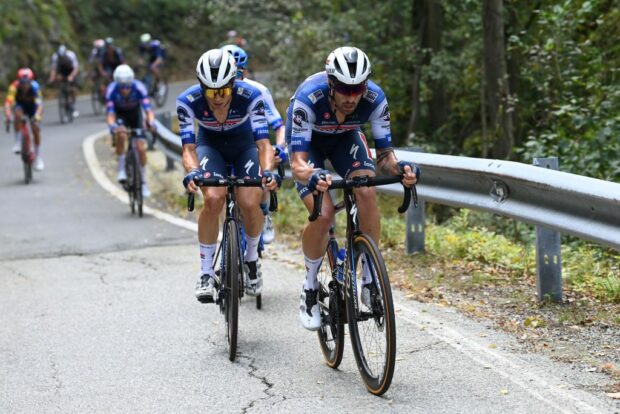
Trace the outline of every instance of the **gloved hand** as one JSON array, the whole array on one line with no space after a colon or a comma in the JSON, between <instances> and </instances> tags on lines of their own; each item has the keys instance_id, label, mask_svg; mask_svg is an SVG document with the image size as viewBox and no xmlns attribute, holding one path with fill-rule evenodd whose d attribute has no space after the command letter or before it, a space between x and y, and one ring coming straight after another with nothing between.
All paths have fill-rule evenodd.
<instances>
[{"instance_id":1,"label":"gloved hand","mask_svg":"<svg viewBox=\"0 0 620 414\"><path fill-rule=\"evenodd\" d=\"M117 130L119 127L119 126L116 122L108 125L109 127L110 134L114 135Z\"/></svg>"},{"instance_id":2,"label":"gloved hand","mask_svg":"<svg viewBox=\"0 0 620 414\"><path fill-rule=\"evenodd\" d=\"M280 162L287 162L288 160L288 153L286 148L282 146L278 145L275 146L276 151L276 155L280 158Z\"/></svg>"},{"instance_id":3,"label":"gloved hand","mask_svg":"<svg viewBox=\"0 0 620 414\"><path fill-rule=\"evenodd\" d=\"M269 189L270 190L272 191L276 188L269 188L274 186L272 186L268 185L273 181L275 181L277 188L280 188L282 181L282 179L279 174L275 173L273 173L269 170L265 170L261 176L265 179L265 183Z\"/></svg>"},{"instance_id":4,"label":"gloved hand","mask_svg":"<svg viewBox=\"0 0 620 414\"><path fill-rule=\"evenodd\" d=\"M190 171L190 172L186 174L183 180L183 187L189 190L188 186L190 183L195 181L195 179L199 179L202 177L202 173L200 169L196 168L195 168Z\"/></svg>"},{"instance_id":5,"label":"gloved hand","mask_svg":"<svg viewBox=\"0 0 620 414\"><path fill-rule=\"evenodd\" d=\"M327 175L330 173L326 170L316 170L312 175L309 180L307 186L310 192L313 192L317 190L317 186L321 180L325 180Z\"/></svg>"},{"instance_id":6,"label":"gloved hand","mask_svg":"<svg viewBox=\"0 0 620 414\"><path fill-rule=\"evenodd\" d=\"M410 186L416 184L419 179L421 171L419 167L415 163L406 161L399 161L397 165L398 165L400 171L403 175L403 184ZM408 170L404 167L409 167L409 172Z\"/></svg>"}]
</instances>

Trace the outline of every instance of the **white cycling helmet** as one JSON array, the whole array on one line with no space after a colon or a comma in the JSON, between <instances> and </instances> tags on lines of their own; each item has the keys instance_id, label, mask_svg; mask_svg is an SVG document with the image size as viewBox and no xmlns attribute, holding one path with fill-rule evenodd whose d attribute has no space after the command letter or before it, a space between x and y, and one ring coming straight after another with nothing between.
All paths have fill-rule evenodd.
<instances>
[{"instance_id":1,"label":"white cycling helmet","mask_svg":"<svg viewBox=\"0 0 620 414\"><path fill-rule=\"evenodd\" d=\"M368 57L360 48L344 46L336 49L330 53L326 61L325 69L329 77L333 77L340 82L349 85L354 85L359 84L367 80L371 72L371 66Z\"/></svg>"},{"instance_id":2,"label":"white cycling helmet","mask_svg":"<svg viewBox=\"0 0 620 414\"><path fill-rule=\"evenodd\" d=\"M134 72L130 66L126 64L121 64L114 70L113 77L115 82L122 84L128 84L134 81Z\"/></svg>"},{"instance_id":3,"label":"white cycling helmet","mask_svg":"<svg viewBox=\"0 0 620 414\"><path fill-rule=\"evenodd\" d=\"M140 42L144 44L150 42L151 40L151 35L149 33L145 33L140 36Z\"/></svg>"},{"instance_id":4,"label":"white cycling helmet","mask_svg":"<svg viewBox=\"0 0 620 414\"><path fill-rule=\"evenodd\" d=\"M220 49L212 49L203 54L198 61L196 68L197 77L203 88L220 88L225 86L231 82L236 76L237 69L235 59L231 54Z\"/></svg>"},{"instance_id":5,"label":"white cycling helmet","mask_svg":"<svg viewBox=\"0 0 620 414\"><path fill-rule=\"evenodd\" d=\"M103 48L105 45L105 43L103 39L96 39L93 43L93 47L98 48Z\"/></svg>"}]
</instances>

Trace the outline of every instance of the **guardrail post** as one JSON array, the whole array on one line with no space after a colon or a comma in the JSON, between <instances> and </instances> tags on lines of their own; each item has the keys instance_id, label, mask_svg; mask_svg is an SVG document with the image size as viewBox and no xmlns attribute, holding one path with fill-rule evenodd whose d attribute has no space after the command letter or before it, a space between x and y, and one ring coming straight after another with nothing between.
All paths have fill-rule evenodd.
<instances>
[{"instance_id":1,"label":"guardrail post","mask_svg":"<svg viewBox=\"0 0 620 414\"><path fill-rule=\"evenodd\" d=\"M169 112L164 112L158 116L160 122L169 130L171 130L171 113ZM166 156L166 166L165 171L173 171L174 169L174 159L168 156Z\"/></svg>"},{"instance_id":2,"label":"guardrail post","mask_svg":"<svg viewBox=\"0 0 620 414\"><path fill-rule=\"evenodd\" d=\"M538 300L542 301L550 298L553 302L562 302L562 282L561 259L561 241L559 232L540 226L536 226L536 235L537 279ZM549 157L545 158L534 158L533 165L544 168L558 170L559 166L559 162L557 157Z\"/></svg>"},{"instance_id":3,"label":"guardrail post","mask_svg":"<svg viewBox=\"0 0 620 414\"><path fill-rule=\"evenodd\" d=\"M412 254L418 252L424 252L425 248L425 201L419 198L417 209L412 203L409 207L406 214L406 225L405 246L407 254ZM401 149L416 152L425 152L421 147L407 147Z\"/></svg>"}]
</instances>

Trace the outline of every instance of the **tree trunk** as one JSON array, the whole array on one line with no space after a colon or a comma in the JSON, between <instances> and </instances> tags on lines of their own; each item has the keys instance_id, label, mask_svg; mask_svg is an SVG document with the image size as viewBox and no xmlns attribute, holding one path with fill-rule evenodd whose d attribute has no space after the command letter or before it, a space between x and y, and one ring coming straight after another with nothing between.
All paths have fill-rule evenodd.
<instances>
[{"instance_id":1,"label":"tree trunk","mask_svg":"<svg viewBox=\"0 0 620 414\"><path fill-rule=\"evenodd\" d=\"M491 153L494 158L506 158L510 156L514 145L512 111L509 86L506 65L504 40L503 13L502 0L483 0L482 14L484 39L484 69L486 80L486 93L489 133L492 144Z\"/></svg>"},{"instance_id":2,"label":"tree trunk","mask_svg":"<svg viewBox=\"0 0 620 414\"><path fill-rule=\"evenodd\" d=\"M426 24L425 24L423 48L429 50L428 59L425 63L430 64L432 57L441 51L442 23L443 18L441 4L441 0L426 0L425 4ZM443 81L439 79L431 81L429 85L432 92L432 96L429 105L429 125L432 133L444 125L447 119L447 100Z\"/></svg>"}]
</instances>

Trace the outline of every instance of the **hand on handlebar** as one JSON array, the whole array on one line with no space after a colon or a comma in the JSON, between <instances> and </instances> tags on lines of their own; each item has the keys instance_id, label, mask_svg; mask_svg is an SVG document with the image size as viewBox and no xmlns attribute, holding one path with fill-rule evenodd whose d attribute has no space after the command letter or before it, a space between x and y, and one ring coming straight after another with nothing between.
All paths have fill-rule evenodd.
<instances>
[{"instance_id":1,"label":"hand on handlebar","mask_svg":"<svg viewBox=\"0 0 620 414\"><path fill-rule=\"evenodd\" d=\"M198 191L198 186L195 181L200 179L202 176L201 170L197 168L193 168L188 174L186 174L183 180L183 185L189 193L194 193Z\"/></svg>"},{"instance_id":2,"label":"hand on handlebar","mask_svg":"<svg viewBox=\"0 0 620 414\"><path fill-rule=\"evenodd\" d=\"M327 170L319 169L314 171L308 182L307 186L311 193L316 191L323 192L328 190L332 182L332 177Z\"/></svg>"},{"instance_id":3,"label":"hand on handlebar","mask_svg":"<svg viewBox=\"0 0 620 414\"><path fill-rule=\"evenodd\" d=\"M263 183L269 191L277 191L281 185L282 179L279 174L273 173L269 170L265 170L262 175L263 179Z\"/></svg>"},{"instance_id":4,"label":"hand on handlebar","mask_svg":"<svg viewBox=\"0 0 620 414\"><path fill-rule=\"evenodd\" d=\"M399 170L403 177L402 184L407 187L411 187L411 186L416 184L420 176L420 168L414 163L406 161L399 161L398 164Z\"/></svg>"}]
</instances>

